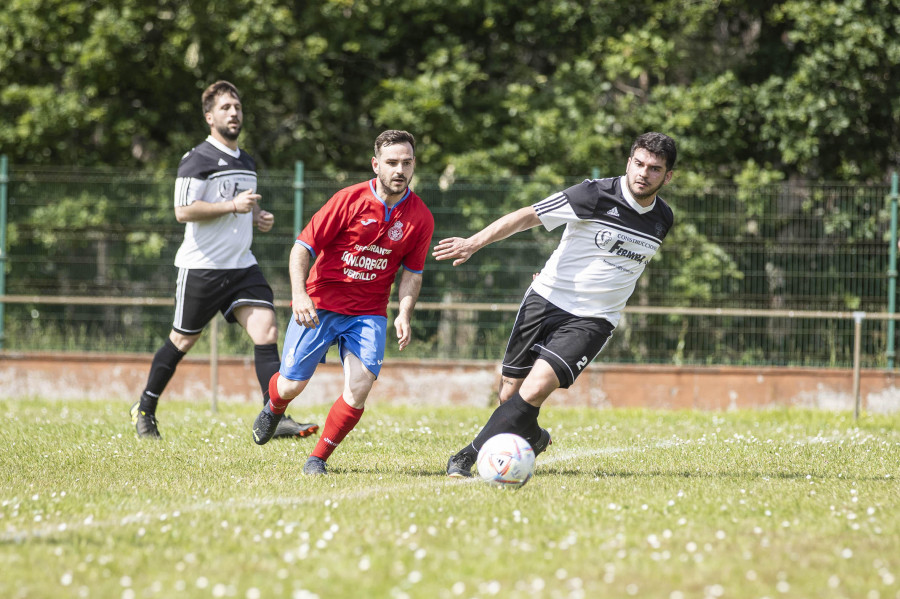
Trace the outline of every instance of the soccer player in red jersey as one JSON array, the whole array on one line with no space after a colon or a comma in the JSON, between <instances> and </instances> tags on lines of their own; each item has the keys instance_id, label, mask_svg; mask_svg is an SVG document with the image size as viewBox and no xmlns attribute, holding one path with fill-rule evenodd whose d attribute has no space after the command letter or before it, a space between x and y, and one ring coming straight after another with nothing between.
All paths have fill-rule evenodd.
<instances>
[{"instance_id":1,"label":"soccer player in red jersey","mask_svg":"<svg viewBox=\"0 0 900 599\"><path fill-rule=\"evenodd\" d=\"M406 131L386 130L376 138L371 162L375 178L338 191L312 218L295 241L290 258L293 316L284 338L281 369L269 381L269 401L253 424L253 440L260 445L269 441L290 401L302 392L331 345L337 344L345 375L344 390L330 410L319 441L304 466L304 474L326 474L326 460L362 417L366 400L383 362L387 332L387 308L391 287L399 268L403 269L398 285L399 311L393 322L400 351L411 341L410 319L421 288L422 273L434 229L434 218L424 203L409 187L415 166L415 138Z\"/></svg>"}]
</instances>

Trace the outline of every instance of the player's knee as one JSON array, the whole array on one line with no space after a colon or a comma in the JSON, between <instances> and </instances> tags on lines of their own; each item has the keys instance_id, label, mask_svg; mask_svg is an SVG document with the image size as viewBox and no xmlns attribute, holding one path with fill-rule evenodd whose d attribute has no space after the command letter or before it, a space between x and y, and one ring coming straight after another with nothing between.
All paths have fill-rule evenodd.
<instances>
[{"instance_id":1,"label":"player's knee","mask_svg":"<svg viewBox=\"0 0 900 599\"><path fill-rule=\"evenodd\" d=\"M179 351L186 353L191 349L199 338L200 335L185 335L173 329L169 335L169 339Z\"/></svg>"},{"instance_id":2,"label":"player's knee","mask_svg":"<svg viewBox=\"0 0 900 599\"><path fill-rule=\"evenodd\" d=\"M279 396L287 400L291 400L298 396L303 391L309 380L297 381L288 379L280 375L277 382L277 388Z\"/></svg>"}]
</instances>

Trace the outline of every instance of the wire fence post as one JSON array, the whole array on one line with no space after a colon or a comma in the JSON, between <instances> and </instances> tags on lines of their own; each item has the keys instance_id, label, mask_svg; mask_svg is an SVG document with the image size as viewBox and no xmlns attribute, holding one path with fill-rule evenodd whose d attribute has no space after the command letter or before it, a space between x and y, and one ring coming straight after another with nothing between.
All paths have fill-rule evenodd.
<instances>
[{"instance_id":1,"label":"wire fence post","mask_svg":"<svg viewBox=\"0 0 900 599\"><path fill-rule=\"evenodd\" d=\"M210 342L210 374L211 396L211 412L217 413L219 380L218 365L218 326L219 318L217 314L211 321L210 333L211 337Z\"/></svg>"},{"instance_id":2,"label":"wire fence post","mask_svg":"<svg viewBox=\"0 0 900 599\"><path fill-rule=\"evenodd\" d=\"M296 237L301 232L303 225L304 184L304 165L303 161L295 161L295 173L293 186L294 190L294 236Z\"/></svg>"},{"instance_id":3,"label":"wire fence post","mask_svg":"<svg viewBox=\"0 0 900 599\"><path fill-rule=\"evenodd\" d=\"M858 420L861 408L860 380L861 360L861 334L862 322L865 317L865 312L859 311L853 312L854 326L853 372L853 394L855 402L854 417Z\"/></svg>"},{"instance_id":4,"label":"wire fence post","mask_svg":"<svg viewBox=\"0 0 900 599\"><path fill-rule=\"evenodd\" d=\"M0 155L0 296L5 295L6 291L5 286L6 264L8 259L6 238L7 232L7 188L9 179L8 174L8 160L6 155ZM0 349L4 349L5 333L5 329L4 325L5 317L5 304L0 301Z\"/></svg>"},{"instance_id":5,"label":"wire fence post","mask_svg":"<svg viewBox=\"0 0 900 599\"><path fill-rule=\"evenodd\" d=\"M888 273L888 313L893 315L896 311L896 294L898 271L897 267L898 233L898 173L893 171L891 179L890 210L891 218L891 224ZM886 353L887 365L887 370L893 370L896 355L895 344L895 320L890 320L887 324Z\"/></svg>"}]
</instances>

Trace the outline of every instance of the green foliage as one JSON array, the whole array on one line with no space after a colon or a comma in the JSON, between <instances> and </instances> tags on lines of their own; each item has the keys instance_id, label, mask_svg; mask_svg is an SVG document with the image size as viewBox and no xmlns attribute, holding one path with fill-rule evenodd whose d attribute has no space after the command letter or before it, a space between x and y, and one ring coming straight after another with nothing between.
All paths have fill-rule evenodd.
<instances>
[{"instance_id":1,"label":"green foliage","mask_svg":"<svg viewBox=\"0 0 900 599\"><path fill-rule=\"evenodd\" d=\"M419 136L420 167L436 173L452 168L458 176L532 174L543 165L566 177L591 171L620 172L631 138L646 130L663 130L679 140L683 168L717 178L736 177L749 161L790 176L837 180L881 180L898 150L900 37L899 0L796 0L624 3L607 0L557 0L527 4L505 0L445 3L434 0L215 3L44 0L39 11L31 0L8 0L0 17L0 143L15 164L122 165L154 170L171 167L206 131L199 109L199 91L216 78L230 78L243 92L247 118L243 142L265 168L286 168L301 158L311 170L342 171L366 168L373 136L386 127L405 127Z\"/></svg>"},{"instance_id":2,"label":"green foliage","mask_svg":"<svg viewBox=\"0 0 900 599\"><path fill-rule=\"evenodd\" d=\"M263 175L304 160L308 172L330 176L321 188L308 187L307 212L368 167L373 138L384 128L407 128L417 136L421 194L439 217L439 236L471 234L504 212L532 203L589 175L614 176L623 172L631 140L646 130L666 131L679 142L677 177L663 195L676 207L676 227L634 299L657 305L742 304L748 306L880 310L885 298L882 281L860 288L856 273L885 273L886 211L873 187L853 189L860 183L880 184L900 153L900 0L740 0L628 3L606 0L548 0L543 2L414 0L210 3L138 0L7 0L0 18L0 151L9 155L15 182L11 195L9 286L19 292L169 295L172 278L171 259L182 229L171 216L172 173L180 157L208 133L198 103L203 87L222 77L241 89L247 118L241 144L256 157ZM536 229L503 242L457 270L437 266L429 270L423 300L515 302L555 245L559 235ZM290 183L271 188L280 228L253 246L279 294L286 288L284 247L291 236ZM152 179L149 190L124 181L78 181L72 174L51 191L23 170L45 166L123 166ZM643 350L626 348L623 359L641 360ZM683 341L660 333L669 350ZM816 187L818 181L849 182L853 185ZM748 346L727 359L755 354Z\"/></svg>"}]
</instances>

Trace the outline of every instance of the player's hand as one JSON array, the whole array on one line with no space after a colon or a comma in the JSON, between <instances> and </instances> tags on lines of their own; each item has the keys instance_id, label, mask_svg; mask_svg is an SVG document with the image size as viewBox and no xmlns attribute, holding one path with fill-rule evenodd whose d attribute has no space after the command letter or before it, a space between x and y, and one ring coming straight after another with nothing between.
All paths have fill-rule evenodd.
<instances>
[{"instance_id":1,"label":"player's hand","mask_svg":"<svg viewBox=\"0 0 900 599\"><path fill-rule=\"evenodd\" d=\"M295 321L300 325L306 328L316 328L319 323L316 307L312 300L305 291L304 292L293 294L291 307Z\"/></svg>"},{"instance_id":2,"label":"player's hand","mask_svg":"<svg viewBox=\"0 0 900 599\"><path fill-rule=\"evenodd\" d=\"M257 203L261 198L261 195L256 193L252 190L248 189L243 191L237 195L232 200L235 212L243 214L251 212L256 207Z\"/></svg>"},{"instance_id":3,"label":"player's hand","mask_svg":"<svg viewBox=\"0 0 900 599\"><path fill-rule=\"evenodd\" d=\"M399 316L395 319L394 324L396 329L396 333L398 341L399 351L401 351L411 342L411 328L409 319Z\"/></svg>"},{"instance_id":4,"label":"player's hand","mask_svg":"<svg viewBox=\"0 0 900 599\"><path fill-rule=\"evenodd\" d=\"M256 223L257 229L261 232L267 232L272 229L274 222L274 215L269 212L264 210L260 210L257 216Z\"/></svg>"},{"instance_id":5,"label":"player's hand","mask_svg":"<svg viewBox=\"0 0 900 599\"><path fill-rule=\"evenodd\" d=\"M453 266L457 266L467 261L477 249L470 240L456 237L441 240L434 248L433 257L437 260L443 260L454 259Z\"/></svg>"}]
</instances>

